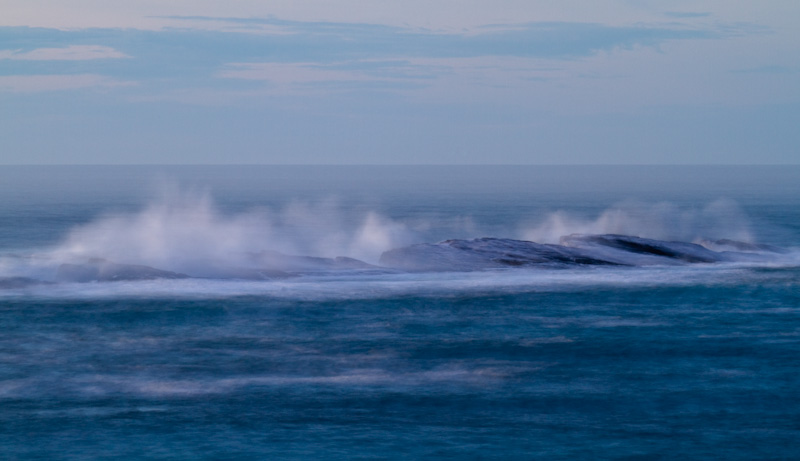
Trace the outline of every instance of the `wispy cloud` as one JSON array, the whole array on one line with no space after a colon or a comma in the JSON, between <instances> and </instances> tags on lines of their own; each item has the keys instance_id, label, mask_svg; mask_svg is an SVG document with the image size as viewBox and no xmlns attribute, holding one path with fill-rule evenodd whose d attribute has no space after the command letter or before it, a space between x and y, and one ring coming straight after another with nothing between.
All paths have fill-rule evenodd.
<instances>
[{"instance_id":1,"label":"wispy cloud","mask_svg":"<svg viewBox=\"0 0 800 461\"><path fill-rule=\"evenodd\" d=\"M722 34L716 30L692 28L678 25L654 25L614 26L597 23L555 22L544 22L513 24L498 24L458 33L446 33L372 24L288 21L271 18L235 18L171 17L188 21L215 21L241 25L243 32L270 26L276 33L248 40L263 42L267 51L280 61L294 56L296 62L327 59L332 62L346 58L360 59L394 57L445 57L508 56L567 59L592 55L597 52L639 46L654 46L669 40L720 38Z\"/></svg>"},{"instance_id":2,"label":"wispy cloud","mask_svg":"<svg viewBox=\"0 0 800 461\"><path fill-rule=\"evenodd\" d=\"M374 83L379 82L383 83L385 88L397 87L408 88L410 84L415 87L421 86L423 81L436 78L437 74L450 68L442 65L418 65L405 60L358 60L356 61L322 64L313 62L295 63L277 63L273 62L251 63L229 63L216 75L221 78L262 81L283 87L294 87L325 83L349 83L353 84L370 82Z\"/></svg>"},{"instance_id":3,"label":"wispy cloud","mask_svg":"<svg viewBox=\"0 0 800 461\"><path fill-rule=\"evenodd\" d=\"M260 18L173 16L168 19L188 26L161 30L98 29L68 30L0 27L0 36L7 49L0 51L0 59L14 60L13 69L5 68L5 91L50 91L57 89L108 88L130 84L131 79L143 83L143 97L202 88L208 91L298 90L329 88L347 91L402 90L444 85L443 81L454 75L464 88L474 85L484 88L526 85L553 76L541 72L547 61L578 62L601 55L643 48L655 48L672 41L702 41L749 33L747 25L671 23L615 25L579 22L502 23L449 32L376 24L285 20L272 17ZM198 21L224 25L225 31L193 27Z\"/></svg>"},{"instance_id":4,"label":"wispy cloud","mask_svg":"<svg viewBox=\"0 0 800 461\"><path fill-rule=\"evenodd\" d=\"M265 83L265 91L283 92L297 90L301 92L317 89L350 91L355 90L414 90L446 86L453 84L481 87L484 91L490 88L505 89L532 81L545 81L563 69L541 66L525 58L507 57L471 57L467 58L412 58L400 60L358 60L328 63L305 62L301 63L283 62L233 63L226 64L216 77L221 78Z\"/></svg>"},{"instance_id":5,"label":"wispy cloud","mask_svg":"<svg viewBox=\"0 0 800 461\"><path fill-rule=\"evenodd\" d=\"M332 82L346 82L353 85L381 84L385 88L425 87L424 79L432 79L453 72L453 60L479 59L486 60L510 59L574 61L604 53L646 47L657 47L668 41L707 40L726 36L717 26L696 27L678 23L625 26L575 22L545 22L500 24L447 33L416 28L357 23L292 21L272 18L172 17L172 21L225 23L229 28L226 32L204 30L193 27L167 29L158 31L111 29L60 30L25 28L0 28L0 36L7 49L0 51L0 59L15 61L14 68L0 73L23 75L69 74L73 77L53 77L53 82L61 80L64 88L83 88L91 85L86 75L107 75L111 82L135 80L145 82L158 91L223 86L226 91L232 82L259 81L298 86ZM5 88L27 88L26 84L8 77ZM43 80L34 85L31 79L30 87L51 87ZM418 64L428 59L426 66ZM254 27L261 32L251 33Z\"/></svg>"},{"instance_id":6,"label":"wispy cloud","mask_svg":"<svg viewBox=\"0 0 800 461\"><path fill-rule=\"evenodd\" d=\"M732 73L743 74L793 74L798 72L798 69L790 67L777 65L766 65L768 66L752 67L753 68L736 69L731 71Z\"/></svg>"},{"instance_id":7,"label":"wispy cloud","mask_svg":"<svg viewBox=\"0 0 800 461\"><path fill-rule=\"evenodd\" d=\"M0 91L22 93L29 93L83 89L105 89L124 86L135 86L136 82L118 80L107 76L92 74L69 74L65 75L10 75L0 76Z\"/></svg>"},{"instance_id":8,"label":"wispy cloud","mask_svg":"<svg viewBox=\"0 0 800 461\"><path fill-rule=\"evenodd\" d=\"M499 24L453 33L446 33L410 28L374 24L290 21L271 18L218 18L186 17L184 21L220 21L242 26L245 31L249 25L270 26L272 32L260 34L198 30L193 28L180 28L157 31L113 29L94 29L71 31L57 31L52 29L0 28L0 38L15 49L0 51L4 59L35 60L82 60L126 57L133 54L142 63L159 59L161 69L174 68L179 63L220 65L228 62L302 62L332 63L350 61L383 60L417 58L462 58L492 56L555 59L574 59L616 50L655 46L674 40L707 40L754 32L747 24L692 26L685 24L641 24L621 26L596 23L566 22L546 22ZM38 49L21 52L32 43L39 45ZM66 42L83 44L56 48Z\"/></svg>"},{"instance_id":9,"label":"wispy cloud","mask_svg":"<svg viewBox=\"0 0 800 461\"><path fill-rule=\"evenodd\" d=\"M664 15L673 18L683 19L698 18L708 17L712 14L708 12L688 12L670 11L664 13Z\"/></svg>"},{"instance_id":10,"label":"wispy cloud","mask_svg":"<svg viewBox=\"0 0 800 461\"><path fill-rule=\"evenodd\" d=\"M0 50L0 60L51 61L78 61L102 59L110 59L129 58L129 56L108 46L96 45L72 45L67 47L55 48L39 48L28 51L18 50Z\"/></svg>"}]
</instances>

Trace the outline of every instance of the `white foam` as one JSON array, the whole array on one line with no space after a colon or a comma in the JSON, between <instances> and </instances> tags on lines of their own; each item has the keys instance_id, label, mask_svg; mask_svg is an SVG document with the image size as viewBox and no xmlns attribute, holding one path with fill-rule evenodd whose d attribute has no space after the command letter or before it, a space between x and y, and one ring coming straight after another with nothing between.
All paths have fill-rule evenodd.
<instances>
[{"instance_id":1,"label":"white foam","mask_svg":"<svg viewBox=\"0 0 800 461\"><path fill-rule=\"evenodd\" d=\"M108 215L87 224L72 229L65 241L49 253L55 259L66 261L97 257L130 264L139 264L190 274L197 271L199 265L246 266L248 254L269 250L289 254L327 257L346 256L375 262L382 252L411 242L411 233L405 225L371 211L349 217L332 199L316 203L293 202L280 210L257 208L233 214L222 213L207 194L188 193L174 191L139 212Z\"/></svg>"},{"instance_id":2,"label":"white foam","mask_svg":"<svg viewBox=\"0 0 800 461\"><path fill-rule=\"evenodd\" d=\"M35 297L72 299L143 298L223 298L245 296L258 296L270 299L311 300L373 299L412 295L431 296L445 296L491 292L513 293L581 290L608 287L686 286L699 283L714 284L732 284L752 276L750 269L757 266L737 264L704 265L630 268L600 267L565 269L532 269L518 268L473 272L405 273L396 274L307 276L283 280L259 281L208 279L193 279L74 283L35 285L17 289L0 290L0 297Z\"/></svg>"},{"instance_id":3,"label":"white foam","mask_svg":"<svg viewBox=\"0 0 800 461\"><path fill-rule=\"evenodd\" d=\"M412 226L372 211L346 212L332 199L315 203L293 202L278 211L259 207L234 213L222 213L207 194L182 192L174 188L164 193L162 198L137 212L110 214L73 229L60 245L27 255L0 255L0 277L23 277L52 282L60 264L67 262L85 263L88 258L103 258L121 264L139 264L196 276L206 275L222 269L245 267L252 263L252 254L271 249L282 253L323 257L349 256L375 263L383 251L407 245L415 240L415 229L425 228L416 220ZM472 272L448 272L417 274L390 273L376 274L344 270L323 275L264 281L200 279L41 284L0 289L0 297L29 296L77 298L140 297L212 297L257 296L300 299L361 299L413 294L443 294L491 291L562 290L593 286L691 284L700 280L720 284L742 276L749 267L797 267L800 263L800 250L763 261L672 267L626 268L601 267L551 270L518 268ZM574 233L617 233L664 239L692 240L699 236L751 241L750 223L733 201L717 201L701 209L683 209L667 203L647 204L630 202L607 210L591 221L556 212L523 232L526 239L543 242L556 241L563 235ZM468 218L465 225L474 225Z\"/></svg>"},{"instance_id":4,"label":"white foam","mask_svg":"<svg viewBox=\"0 0 800 461\"><path fill-rule=\"evenodd\" d=\"M724 238L746 242L753 242L753 234L750 221L741 208L733 200L719 199L701 208L682 208L670 202L651 203L636 201L627 201L605 210L593 219L575 216L563 211L557 211L547 215L543 220L532 222L522 227L520 234L522 239L543 243L557 243L562 236L574 234L616 234L663 240L690 242L706 239L719 239Z\"/></svg>"}]
</instances>

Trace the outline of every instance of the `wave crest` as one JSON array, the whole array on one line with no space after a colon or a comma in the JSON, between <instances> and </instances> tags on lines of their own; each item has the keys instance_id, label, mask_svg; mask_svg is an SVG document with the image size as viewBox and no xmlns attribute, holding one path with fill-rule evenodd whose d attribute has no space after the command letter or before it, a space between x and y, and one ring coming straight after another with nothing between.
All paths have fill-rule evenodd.
<instances>
[{"instance_id":1,"label":"wave crest","mask_svg":"<svg viewBox=\"0 0 800 461\"><path fill-rule=\"evenodd\" d=\"M145 264L179 272L193 273L199 266L212 265L242 266L247 264L252 255L266 250L289 254L329 257L344 255L375 262L383 251L409 242L410 232L405 225L370 211L355 217L347 216L332 199L314 204L295 202L278 211L260 208L233 214L222 213L207 194L193 194L174 192L136 213L108 215L87 224L72 229L64 242L51 253L56 259L64 261L91 258L101 258L135 264Z\"/></svg>"},{"instance_id":2,"label":"wave crest","mask_svg":"<svg viewBox=\"0 0 800 461\"><path fill-rule=\"evenodd\" d=\"M754 237L749 219L742 209L733 201L725 199L719 199L701 208L682 208L672 203L666 202L651 204L642 202L628 201L603 211L595 219L588 219L560 211L549 214L543 221L525 226L520 233L522 239L544 243L558 243L563 236L575 234L595 235L600 234L610 234L627 235L662 240L697 242L707 239L717 240L726 239L744 242L754 242Z\"/></svg>"}]
</instances>

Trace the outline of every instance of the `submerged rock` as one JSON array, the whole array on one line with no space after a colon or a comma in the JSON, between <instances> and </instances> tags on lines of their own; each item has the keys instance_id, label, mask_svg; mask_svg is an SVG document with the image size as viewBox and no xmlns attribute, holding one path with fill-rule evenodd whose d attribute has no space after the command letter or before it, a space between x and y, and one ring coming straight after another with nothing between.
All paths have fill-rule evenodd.
<instances>
[{"instance_id":1,"label":"submerged rock","mask_svg":"<svg viewBox=\"0 0 800 461\"><path fill-rule=\"evenodd\" d=\"M125 281L167 279L178 279L187 278L188 276L180 273L157 269L149 266L130 264L120 264L97 258L93 258L84 264L63 264L58 267L56 274L56 280L60 282L78 282L83 283L97 281Z\"/></svg>"}]
</instances>

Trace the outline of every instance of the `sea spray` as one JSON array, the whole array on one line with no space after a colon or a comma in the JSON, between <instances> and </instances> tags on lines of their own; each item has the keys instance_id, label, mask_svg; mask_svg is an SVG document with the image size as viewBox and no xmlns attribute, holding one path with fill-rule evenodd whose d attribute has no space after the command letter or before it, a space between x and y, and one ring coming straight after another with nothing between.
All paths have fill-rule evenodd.
<instances>
[{"instance_id":1,"label":"sea spray","mask_svg":"<svg viewBox=\"0 0 800 461\"><path fill-rule=\"evenodd\" d=\"M293 202L276 211L265 208L257 208L236 213L222 213L208 194L175 193L147 206L139 212L108 215L72 229L64 242L50 253L56 260L69 261L95 257L135 264L144 264L180 272L193 273L202 265L247 266L253 254L268 250L285 254L324 257L347 256L375 262L382 252L411 241L411 233L405 225L371 211L358 216L351 222L344 218L344 213L333 200L315 203Z\"/></svg>"},{"instance_id":2,"label":"sea spray","mask_svg":"<svg viewBox=\"0 0 800 461\"><path fill-rule=\"evenodd\" d=\"M701 207L682 207L670 202L649 203L640 201L628 200L606 209L599 213L594 219L569 213L564 211L556 211L546 215L543 219L533 219L521 227L519 233L522 239L544 243L558 243L562 236L574 234L617 234L664 240L691 242L707 239L721 239L725 238L738 241L752 242L754 238L749 217L734 200L719 199Z\"/></svg>"}]
</instances>

